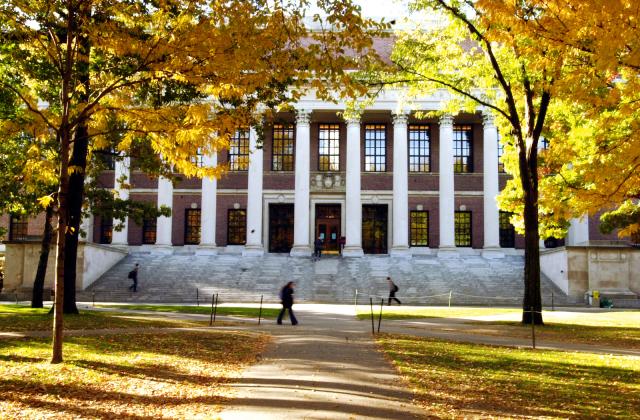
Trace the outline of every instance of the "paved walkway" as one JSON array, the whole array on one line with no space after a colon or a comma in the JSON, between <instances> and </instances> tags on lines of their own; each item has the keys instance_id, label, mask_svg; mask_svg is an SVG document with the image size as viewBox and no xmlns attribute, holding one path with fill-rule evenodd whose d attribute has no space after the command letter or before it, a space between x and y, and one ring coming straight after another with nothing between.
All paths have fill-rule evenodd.
<instances>
[{"instance_id":1,"label":"paved walkway","mask_svg":"<svg viewBox=\"0 0 640 420\"><path fill-rule=\"evenodd\" d=\"M407 419L424 417L424 411L411 403L412 395L389 362L376 349L365 323L355 320L352 307L329 305L299 305L295 310L300 322L299 326L266 324L266 329L274 335L274 345L270 346L259 363L247 369L232 386L237 393L235 398L225 404L229 408L220 414L222 419L338 419L366 418L373 419Z\"/></svg>"}]
</instances>

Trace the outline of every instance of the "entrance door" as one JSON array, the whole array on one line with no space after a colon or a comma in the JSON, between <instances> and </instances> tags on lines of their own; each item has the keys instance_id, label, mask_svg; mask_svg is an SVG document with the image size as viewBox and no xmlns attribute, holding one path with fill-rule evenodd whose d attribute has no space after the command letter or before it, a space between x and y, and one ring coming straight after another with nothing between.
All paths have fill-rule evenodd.
<instances>
[{"instance_id":1,"label":"entrance door","mask_svg":"<svg viewBox=\"0 0 640 420\"><path fill-rule=\"evenodd\" d=\"M388 206L386 205L363 205L362 210L362 245L364 253L371 254L387 254L387 234L388 212Z\"/></svg>"},{"instance_id":2,"label":"entrance door","mask_svg":"<svg viewBox=\"0 0 640 420\"><path fill-rule=\"evenodd\" d=\"M316 204L316 228L314 242L319 236L323 243L323 252L328 253L335 254L339 253L339 241L341 234L341 206L338 204Z\"/></svg>"},{"instance_id":3,"label":"entrance door","mask_svg":"<svg viewBox=\"0 0 640 420\"><path fill-rule=\"evenodd\" d=\"M293 245L294 225L294 204L269 204L269 252L274 253L289 253Z\"/></svg>"}]
</instances>

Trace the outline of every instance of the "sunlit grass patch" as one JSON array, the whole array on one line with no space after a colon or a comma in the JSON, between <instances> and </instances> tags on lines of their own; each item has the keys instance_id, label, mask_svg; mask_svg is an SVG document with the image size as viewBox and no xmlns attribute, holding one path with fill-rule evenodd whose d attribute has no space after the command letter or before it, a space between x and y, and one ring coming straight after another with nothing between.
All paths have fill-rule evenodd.
<instances>
[{"instance_id":1,"label":"sunlit grass patch","mask_svg":"<svg viewBox=\"0 0 640 420\"><path fill-rule=\"evenodd\" d=\"M81 311L80 315L64 315L65 330L128 328L165 327L174 327L203 326L204 322L196 321L169 319L162 319L158 317L148 317L132 316L132 314L89 311ZM53 317L49 312L49 308L35 309L21 305L0 305L0 331L40 331L51 330Z\"/></svg>"},{"instance_id":2,"label":"sunlit grass patch","mask_svg":"<svg viewBox=\"0 0 640 420\"><path fill-rule=\"evenodd\" d=\"M466 318L484 316L512 314L516 315L521 313L521 309L515 308L474 307L423 307L383 306L383 317L386 319L403 319L426 318ZM359 305L357 308L357 317L364 320L370 316L370 306L366 305ZM378 314L380 310L380 304L379 303L373 307L374 314Z\"/></svg>"},{"instance_id":3,"label":"sunlit grass patch","mask_svg":"<svg viewBox=\"0 0 640 420\"><path fill-rule=\"evenodd\" d=\"M0 340L0 418L42 418L46 417L113 418L212 418L230 392L227 384L243 366L254 361L267 342L267 336L242 332L199 331L164 334L150 334L67 337L65 344L65 362L58 365L48 364L51 350L49 341L40 339Z\"/></svg>"},{"instance_id":4,"label":"sunlit grass patch","mask_svg":"<svg viewBox=\"0 0 640 420\"><path fill-rule=\"evenodd\" d=\"M383 335L378 341L384 350L414 386L419 402L431 415L449 417L493 416L497 417L536 416L587 418L606 417L631 418L637 415L637 409L640 405L640 357L631 357L505 348L471 344L463 344L406 336Z\"/></svg>"},{"instance_id":5,"label":"sunlit grass patch","mask_svg":"<svg viewBox=\"0 0 640 420\"><path fill-rule=\"evenodd\" d=\"M205 306L171 305L135 304L126 304L124 305L97 305L98 307L109 308L118 308L132 310L152 311L163 312L199 314L204 314L209 315L211 312L211 306ZM257 307L244 307L222 306L218 306L215 314L225 316L250 317L257 318L260 314L260 309ZM275 318L279 313L280 309L262 307L261 318Z\"/></svg>"}]
</instances>

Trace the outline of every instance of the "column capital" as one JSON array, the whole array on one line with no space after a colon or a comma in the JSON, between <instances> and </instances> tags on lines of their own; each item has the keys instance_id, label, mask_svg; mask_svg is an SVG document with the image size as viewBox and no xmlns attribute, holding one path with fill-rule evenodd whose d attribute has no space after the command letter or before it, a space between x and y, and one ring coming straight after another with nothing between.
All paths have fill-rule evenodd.
<instances>
[{"instance_id":1,"label":"column capital","mask_svg":"<svg viewBox=\"0 0 640 420\"><path fill-rule=\"evenodd\" d=\"M495 127L494 122L494 117L492 113L488 111L485 111L482 116L483 122L483 126L486 128L491 128Z\"/></svg>"},{"instance_id":2,"label":"column capital","mask_svg":"<svg viewBox=\"0 0 640 420\"><path fill-rule=\"evenodd\" d=\"M359 115L345 115L345 117L344 118L347 123L347 125L359 125L361 121L361 116Z\"/></svg>"},{"instance_id":3,"label":"column capital","mask_svg":"<svg viewBox=\"0 0 640 420\"><path fill-rule=\"evenodd\" d=\"M439 122L440 126L449 126L449 127L453 125L453 116L449 114L444 114L440 117Z\"/></svg>"},{"instance_id":4,"label":"column capital","mask_svg":"<svg viewBox=\"0 0 640 420\"><path fill-rule=\"evenodd\" d=\"M405 126L408 122L409 114L403 111L399 111L401 112L393 112L392 115L393 125L405 124Z\"/></svg>"},{"instance_id":5,"label":"column capital","mask_svg":"<svg viewBox=\"0 0 640 420\"><path fill-rule=\"evenodd\" d=\"M299 124L309 124L311 119L311 112L310 110L302 109L298 109L300 110L296 110L296 123Z\"/></svg>"}]
</instances>

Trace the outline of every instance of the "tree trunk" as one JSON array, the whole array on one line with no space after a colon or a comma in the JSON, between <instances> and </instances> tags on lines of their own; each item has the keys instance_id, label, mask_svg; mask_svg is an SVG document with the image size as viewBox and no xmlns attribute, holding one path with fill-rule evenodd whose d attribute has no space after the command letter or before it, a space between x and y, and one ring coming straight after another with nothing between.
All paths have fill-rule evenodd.
<instances>
[{"instance_id":1,"label":"tree trunk","mask_svg":"<svg viewBox=\"0 0 640 420\"><path fill-rule=\"evenodd\" d=\"M45 223L38 266L33 286L31 308L43 308L43 291L50 250L53 234L53 228L52 224L53 214L53 205L51 204L46 208L45 215Z\"/></svg>"},{"instance_id":2,"label":"tree trunk","mask_svg":"<svg viewBox=\"0 0 640 420\"><path fill-rule=\"evenodd\" d=\"M63 123L60 135L59 133L61 147L60 148L60 170L59 177L60 183L58 193L58 213L56 271L55 281L54 312L52 351L52 356L51 363L61 363L63 360L63 309L64 289L65 267L65 252L67 225L67 203L68 181L69 177L68 172L69 130L67 125Z\"/></svg>"},{"instance_id":3,"label":"tree trunk","mask_svg":"<svg viewBox=\"0 0 640 420\"><path fill-rule=\"evenodd\" d=\"M76 299L77 258L80 226L82 218L82 209L89 137L86 119L79 122L75 130L70 164L75 170L69 175L68 222L69 229L66 236L65 273L64 281L65 285L65 292L63 309L65 314L78 314ZM84 34L80 36L79 53L77 65L78 80L84 86L78 98L81 103L85 103L89 101L90 75L89 63L90 45L89 38ZM82 7L80 11L82 20L88 20L90 11L87 7Z\"/></svg>"},{"instance_id":4,"label":"tree trunk","mask_svg":"<svg viewBox=\"0 0 640 420\"><path fill-rule=\"evenodd\" d=\"M522 320L523 324L530 324L543 325L540 279L539 240L538 205L537 142L530 139L522 144L530 144L531 150L519 150L519 165L522 189L524 194L525 251L523 314Z\"/></svg>"}]
</instances>

